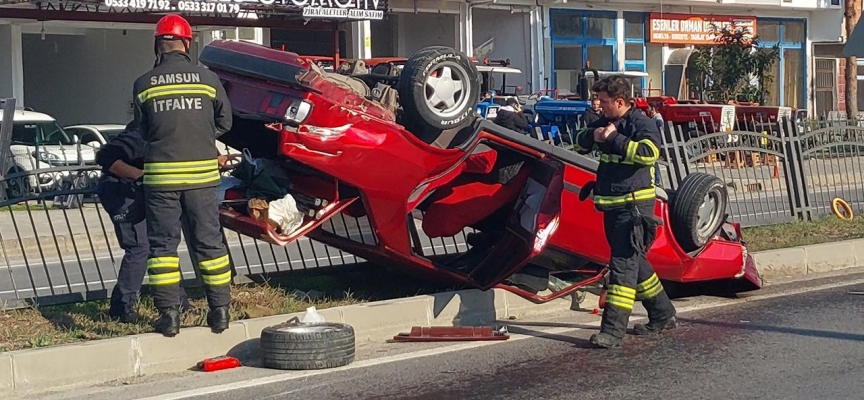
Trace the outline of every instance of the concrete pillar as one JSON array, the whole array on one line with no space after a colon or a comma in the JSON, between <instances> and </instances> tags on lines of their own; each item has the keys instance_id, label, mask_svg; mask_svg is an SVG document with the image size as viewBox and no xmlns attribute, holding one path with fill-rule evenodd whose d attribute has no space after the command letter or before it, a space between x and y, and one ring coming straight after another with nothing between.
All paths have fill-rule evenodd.
<instances>
[{"instance_id":1,"label":"concrete pillar","mask_svg":"<svg viewBox=\"0 0 864 400\"><path fill-rule=\"evenodd\" d=\"M472 58L474 49L473 36L473 25L472 8L465 2L460 3L458 17L456 22L457 42L460 51Z\"/></svg>"},{"instance_id":2,"label":"concrete pillar","mask_svg":"<svg viewBox=\"0 0 864 400\"><path fill-rule=\"evenodd\" d=\"M545 82L546 72L544 31L543 18L543 7L534 7L529 14L531 66L530 87L533 92L541 89L545 89Z\"/></svg>"},{"instance_id":3,"label":"concrete pillar","mask_svg":"<svg viewBox=\"0 0 864 400\"><path fill-rule=\"evenodd\" d=\"M22 45L22 36L21 25L0 25L0 54L4 55L0 60L0 97L4 98L15 97L17 107L23 107L25 103L24 94L23 58Z\"/></svg>"},{"instance_id":4,"label":"concrete pillar","mask_svg":"<svg viewBox=\"0 0 864 400\"><path fill-rule=\"evenodd\" d=\"M352 22L351 25L352 54L354 58L365 59L371 58L372 42L370 21L359 21L357 22Z\"/></svg>"},{"instance_id":5,"label":"concrete pillar","mask_svg":"<svg viewBox=\"0 0 864 400\"><path fill-rule=\"evenodd\" d=\"M618 10L617 13L615 31L617 52L616 50L617 71L621 71L625 70L626 53L625 52L625 18L624 20L623 10Z\"/></svg>"}]
</instances>

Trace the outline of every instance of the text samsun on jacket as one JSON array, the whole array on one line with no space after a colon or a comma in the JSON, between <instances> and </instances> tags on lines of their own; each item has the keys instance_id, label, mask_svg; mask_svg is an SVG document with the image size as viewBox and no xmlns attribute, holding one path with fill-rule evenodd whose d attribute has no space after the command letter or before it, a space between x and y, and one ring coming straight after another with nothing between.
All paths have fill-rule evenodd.
<instances>
[{"instance_id":1,"label":"text samsun on jacket","mask_svg":"<svg viewBox=\"0 0 864 400\"><path fill-rule=\"evenodd\" d=\"M154 68L137 79L133 87L135 120L139 123L146 146L144 152L144 185L154 190L164 191L185 190L219 185L220 177L215 139L232 128L232 110L224 88L216 74L206 68L192 64L188 55L182 52L163 53Z\"/></svg>"}]
</instances>

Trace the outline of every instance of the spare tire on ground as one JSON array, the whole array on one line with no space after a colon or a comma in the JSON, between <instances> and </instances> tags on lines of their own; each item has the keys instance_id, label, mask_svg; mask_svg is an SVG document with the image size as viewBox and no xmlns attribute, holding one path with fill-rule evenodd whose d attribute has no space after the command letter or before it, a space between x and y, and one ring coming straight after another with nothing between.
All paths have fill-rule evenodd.
<instances>
[{"instance_id":1,"label":"spare tire on ground","mask_svg":"<svg viewBox=\"0 0 864 400\"><path fill-rule=\"evenodd\" d=\"M479 100L480 83L479 74L476 68L466 55L449 47L441 46L430 46L419 51L408 59L400 75L398 90L401 105L406 118L411 125L420 129L443 130L457 129L467 126L474 120L476 104Z\"/></svg>"},{"instance_id":2,"label":"spare tire on ground","mask_svg":"<svg viewBox=\"0 0 864 400\"><path fill-rule=\"evenodd\" d=\"M671 201L670 215L672 232L682 249L689 252L702 248L721 227L725 221L728 196L725 183L716 176L704 173L691 173L684 178L676 191L674 197Z\"/></svg>"},{"instance_id":3,"label":"spare tire on ground","mask_svg":"<svg viewBox=\"0 0 864 400\"><path fill-rule=\"evenodd\" d=\"M355 334L352 326L341 323L284 323L262 329L260 341L260 346L263 365L267 368L286 370L309 370L333 368L347 365L353 362L355 354Z\"/></svg>"}]
</instances>

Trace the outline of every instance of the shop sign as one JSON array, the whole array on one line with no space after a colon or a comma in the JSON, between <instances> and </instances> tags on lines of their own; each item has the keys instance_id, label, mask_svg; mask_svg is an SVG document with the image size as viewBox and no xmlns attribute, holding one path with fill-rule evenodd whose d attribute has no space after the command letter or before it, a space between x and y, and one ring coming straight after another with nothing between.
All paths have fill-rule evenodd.
<instances>
[{"instance_id":1,"label":"shop sign","mask_svg":"<svg viewBox=\"0 0 864 400\"><path fill-rule=\"evenodd\" d=\"M108 7L137 9L143 11L189 13L238 13L242 11L253 11L257 9L269 9L274 11L292 14L300 14L307 19L341 19L364 20L383 20L387 4L386 0L102 0L101 2Z\"/></svg>"},{"instance_id":2,"label":"shop sign","mask_svg":"<svg viewBox=\"0 0 864 400\"><path fill-rule=\"evenodd\" d=\"M658 13L650 13L649 36L650 42L655 43L698 45L705 45L714 44L715 35L711 33L713 24L718 30L727 27L747 28L751 36L756 34L756 16L701 15Z\"/></svg>"}]
</instances>

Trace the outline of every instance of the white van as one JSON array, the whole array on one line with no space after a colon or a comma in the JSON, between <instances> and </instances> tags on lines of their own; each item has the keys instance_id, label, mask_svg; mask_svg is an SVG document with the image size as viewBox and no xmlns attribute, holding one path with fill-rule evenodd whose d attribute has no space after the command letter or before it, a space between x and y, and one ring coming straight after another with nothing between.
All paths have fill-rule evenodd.
<instances>
[{"instance_id":1,"label":"white van","mask_svg":"<svg viewBox=\"0 0 864 400\"><path fill-rule=\"evenodd\" d=\"M95 149L86 145L80 145L80 161L78 138L69 134L49 115L25 109L16 109L14 113L12 134L10 145L11 160L8 165L6 175L18 172L29 172L51 168L58 168L85 165L95 165ZM62 178L69 175L69 171L58 170L30 175L27 180L16 179L9 181L7 195L14 197L24 196L37 191L52 190Z\"/></svg>"}]
</instances>

